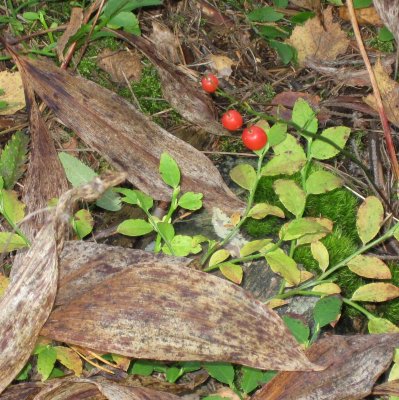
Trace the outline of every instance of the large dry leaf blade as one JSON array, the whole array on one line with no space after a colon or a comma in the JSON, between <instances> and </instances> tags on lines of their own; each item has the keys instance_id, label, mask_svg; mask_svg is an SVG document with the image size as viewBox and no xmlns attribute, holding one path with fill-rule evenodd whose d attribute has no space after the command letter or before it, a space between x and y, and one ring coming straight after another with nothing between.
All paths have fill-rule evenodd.
<instances>
[{"instance_id":1,"label":"large dry leaf blade","mask_svg":"<svg viewBox=\"0 0 399 400\"><path fill-rule=\"evenodd\" d=\"M58 308L52 313L42 331L41 335L63 342L70 343L102 352L120 354L130 357L163 360L193 360L233 362L264 369L289 370L311 370L319 368L308 361L278 315L263 304L250 296L241 288L227 281L193 269L171 265L166 268L161 265L148 266L136 265L137 267L125 270L104 281L72 302Z\"/></svg>"},{"instance_id":2,"label":"large dry leaf blade","mask_svg":"<svg viewBox=\"0 0 399 400\"><path fill-rule=\"evenodd\" d=\"M318 372L283 372L279 374L254 395L251 400L351 400L362 399L370 394L374 384L378 378L389 366L392 360L394 349L399 346L399 334L385 334L380 335L332 336L325 337L311 347L306 353L312 362L329 365L326 370Z\"/></svg>"},{"instance_id":3,"label":"large dry leaf blade","mask_svg":"<svg viewBox=\"0 0 399 400\"><path fill-rule=\"evenodd\" d=\"M59 287L55 302L57 306L68 303L78 297L83 293L91 289L106 279L128 268L135 268L136 264L144 267L158 264L166 268L173 266L188 266L193 260L181 257L172 257L161 254L155 254L136 249L130 249L117 246L110 246L94 242L80 241L71 241L66 243L60 258L59 273Z\"/></svg>"},{"instance_id":4,"label":"large dry leaf blade","mask_svg":"<svg viewBox=\"0 0 399 400\"><path fill-rule=\"evenodd\" d=\"M214 104L210 96L207 94L174 65L161 57L157 51L156 46L147 38L120 31L116 31L115 34L137 48L152 62L157 69L161 81L163 96L170 104L177 111L188 121L202 128L206 131L214 134L228 136L229 132L221 127L223 126L216 120L217 114Z\"/></svg>"},{"instance_id":5,"label":"large dry leaf blade","mask_svg":"<svg viewBox=\"0 0 399 400\"><path fill-rule=\"evenodd\" d=\"M210 208L217 207L227 212L234 212L243 208L243 204L230 190L223 181L217 169L205 155L160 127L134 108L134 106L112 92L80 77L75 77L56 67L50 62L34 60L18 56L18 61L29 78L35 91L63 122L78 134L84 141L95 149L113 165L120 168L128 173L128 180L135 186L159 200L170 201L171 189L165 185L158 172L160 155L166 150L176 160L182 172L182 187L184 191L200 192L204 194L204 205Z\"/></svg>"}]
</instances>

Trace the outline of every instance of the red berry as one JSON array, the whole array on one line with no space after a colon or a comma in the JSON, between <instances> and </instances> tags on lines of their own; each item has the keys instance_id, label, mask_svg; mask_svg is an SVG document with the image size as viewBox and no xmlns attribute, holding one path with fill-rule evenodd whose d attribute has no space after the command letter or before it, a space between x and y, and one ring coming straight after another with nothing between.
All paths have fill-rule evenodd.
<instances>
[{"instance_id":1,"label":"red berry","mask_svg":"<svg viewBox=\"0 0 399 400\"><path fill-rule=\"evenodd\" d=\"M234 131L240 129L243 124L243 119L241 115L238 111L234 110L228 110L222 117L221 121L223 126L227 129L231 131Z\"/></svg>"},{"instance_id":2,"label":"red berry","mask_svg":"<svg viewBox=\"0 0 399 400\"><path fill-rule=\"evenodd\" d=\"M263 148L266 144L268 139L267 135L263 129L255 125L252 126L244 129L242 135L242 140L244 144L248 149L253 150L259 150Z\"/></svg>"},{"instance_id":3,"label":"red berry","mask_svg":"<svg viewBox=\"0 0 399 400\"><path fill-rule=\"evenodd\" d=\"M218 79L215 75L211 74L207 74L202 78L201 82L203 90L209 93L214 93L217 89L219 84L219 80Z\"/></svg>"}]
</instances>

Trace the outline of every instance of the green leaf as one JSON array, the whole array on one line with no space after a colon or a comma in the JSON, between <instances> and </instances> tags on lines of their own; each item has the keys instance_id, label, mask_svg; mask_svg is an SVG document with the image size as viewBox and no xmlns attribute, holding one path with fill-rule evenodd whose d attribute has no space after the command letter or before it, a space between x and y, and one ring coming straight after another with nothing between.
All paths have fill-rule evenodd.
<instances>
[{"instance_id":1,"label":"green leaf","mask_svg":"<svg viewBox=\"0 0 399 400\"><path fill-rule=\"evenodd\" d=\"M257 27L259 35L260 35L268 39L272 39L281 38L283 39L288 37L290 34L287 30L282 27L275 26L271 26L265 25L267 26L261 26Z\"/></svg>"},{"instance_id":2,"label":"green leaf","mask_svg":"<svg viewBox=\"0 0 399 400\"><path fill-rule=\"evenodd\" d=\"M281 13L276 11L273 7L263 7L254 10L247 14L248 19L253 22L275 22L281 20L284 16L285 15Z\"/></svg>"},{"instance_id":3,"label":"green leaf","mask_svg":"<svg viewBox=\"0 0 399 400\"><path fill-rule=\"evenodd\" d=\"M384 42L388 42L394 40L394 37L392 33L384 26L379 30L378 37L379 40Z\"/></svg>"},{"instance_id":4,"label":"green leaf","mask_svg":"<svg viewBox=\"0 0 399 400\"><path fill-rule=\"evenodd\" d=\"M51 373L54 367L56 360L56 352L54 348L50 346L47 346L44 350L39 353L37 357L37 369L41 376L42 381L43 381L47 380Z\"/></svg>"},{"instance_id":5,"label":"green leaf","mask_svg":"<svg viewBox=\"0 0 399 400\"><path fill-rule=\"evenodd\" d=\"M177 188L179 185L181 176L180 175L180 171L178 166L176 162L169 154L164 152L161 156L160 163L159 171L164 182L173 188Z\"/></svg>"},{"instance_id":6,"label":"green leaf","mask_svg":"<svg viewBox=\"0 0 399 400\"><path fill-rule=\"evenodd\" d=\"M178 378L180 378L182 375L182 370L179 368L175 367L171 367L166 369L166 378L167 382L172 383L176 382Z\"/></svg>"},{"instance_id":7,"label":"green leaf","mask_svg":"<svg viewBox=\"0 0 399 400\"><path fill-rule=\"evenodd\" d=\"M282 240L286 241L298 239L306 235L313 234L329 232L324 226L320 224L312 218L297 218L283 225L280 230L279 235Z\"/></svg>"},{"instance_id":8,"label":"green leaf","mask_svg":"<svg viewBox=\"0 0 399 400\"><path fill-rule=\"evenodd\" d=\"M356 224L358 233L361 241L365 244L372 240L376 236L380 229L383 222L384 216L384 210L382 204L378 198L374 196L368 196L361 205L358 210Z\"/></svg>"},{"instance_id":9,"label":"green leaf","mask_svg":"<svg viewBox=\"0 0 399 400\"><path fill-rule=\"evenodd\" d=\"M128 219L119 224L117 228L117 232L128 236L141 236L149 233L153 231L153 228L151 224L144 220L140 219Z\"/></svg>"},{"instance_id":10,"label":"green leaf","mask_svg":"<svg viewBox=\"0 0 399 400\"><path fill-rule=\"evenodd\" d=\"M292 180L279 179L274 182L273 187L280 200L286 209L297 217L301 216L304 210L306 202L306 195L304 191Z\"/></svg>"},{"instance_id":11,"label":"green leaf","mask_svg":"<svg viewBox=\"0 0 399 400\"><path fill-rule=\"evenodd\" d=\"M4 189L12 189L17 181L20 179L24 172L24 168L27 161L27 156L29 137L18 130L7 143L1 153L0 158L0 175L4 181Z\"/></svg>"},{"instance_id":12,"label":"green leaf","mask_svg":"<svg viewBox=\"0 0 399 400\"><path fill-rule=\"evenodd\" d=\"M372 4L372 0L353 0L353 4L355 9L364 8L370 7Z\"/></svg>"},{"instance_id":13,"label":"green leaf","mask_svg":"<svg viewBox=\"0 0 399 400\"><path fill-rule=\"evenodd\" d=\"M109 18L115 15L119 12L126 11L132 11L138 8L150 6L154 6L162 4L162 0L108 0L103 10L103 16Z\"/></svg>"},{"instance_id":14,"label":"green leaf","mask_svg":"<svg viewBox=\"0 0 399 400\"><path fill-rule=\"evenodd\" d=\"M217 250L214 254L213 253L209 260L209 267L211 267L213 266L221 263L230 257L230 253L229 251L224 249L219 249L221 250Z\"/></svg>"},{"instance_id":15,"label":"green leaf","mask_svg":"<svg viewBox=\"0 0 399 400\"><path fill-rule=\"evenodd\" d=\"M121 200L126 203L134 205L138 205L141 208L147 211L149 211L153 206L153 199L149 196L138 190L127 189L125 188L118 188L120 187L112 189L114 190L114 191L122 194L125 196Z\"/></svg>"},{"instance_id":16,"label":"green leaf","mask_svg":"<svg viewBox=\"0 0 399 400\"><path fill-rule=\"evenodd\" d=\"M320 299L316 304L313 311L313 316L316 323L321 327L323 327L337 320L341 312L342 301L339 297L335 296L328 296Z\"/></svg>"},{"instance_id":17,"label":"green leaf","mask_svg":"<svg viewBox=\"0 0 399 400\"><path fill-rule=\"evenodd\" d=\"M193 238L189 236L183 235L177 235L171 240L170 244L174 252L174 255L183 257L188 255L191 253L195 254L201 251L201 247L199 244L195 245ZM162 250L165 254L172 255L168 247L165 244L162 248Z\"/></svg>"},{"instance_id":18,"label":"green leaf","mask_svg":"<svg viewBox=\"0 0 399 400\"><path fill-rule=\"evenodd\" d=\"M171 223L165 222L158 222L157 225L158 230L162 233L162 234L169 242L172 241L175 235L175 231L173 226Z\"/></svg>"},{"instance_id":19,"label":"green leaf","mask_svg":"<svg viewBox=\"0 0 399 400\"><path fill-rule=\"evenodd\" d=\"M80 240L81 239L82 239L86 236L91 233L94 225L94 221L92 216L89 210L85 209L81 209L75 213L72 223L74 229Z\"/></svg>"},{"instance_id":20,"label":"green leaf","mask_svg":"<svg viewBox=\"0 0 399 400\"><path fill-rule=\"evenodd\" d=\"M71 183L73 187L77 187L92 181L98 174L85 164L78 159L63 151L59 156L61 163L65 171L67 179ZM96 205L108 211L117 211L121 209L120 198L116 193L109 189L96 201Z\"/></svg>"},{"instance_id":21,"label":"green leaf","mask_svg":"<svg viewBox=\"0 0 399 400\"><path fill-rule=\"evenodd\" d=\"M352 300L356 301L375 302L382 302L390 300L399 297L399 287L396 286L390 283L370 283L360 287L354 292L352 296Z\"/></svg>"},{"instance_id":22,"label":"green leaf","mask_svg":"<svg viewBox=\"0 0 399 400\"><path fill-rule=\"evenodd\" d=\"M335 175L330 172L324 171L316 171L309 176L306 182L306 192L309 194L319 194L326 193L342 186L344 181L339 177Z\"/></svg>"},{"instance_id":23,"label":"green leaf","mask_svg":"<svg viewBox=\"0 0 399 400\"><path fill-rule=\"evenodd\" d=\"M350 135L350 128L343 126L338 126L325 129L319 136L327 139L332 142L340 148L343 149ZM322 160L329 159L336 156L341 150L338 149L325 141L318 139L313 141L311 148L311 153L312 157L318 159Z\"/></svg>"},{"instance_id":24,"label":"green leaf","mask_svg":"<svg viewBox=\"0 0 399 400\"><path fill-rule=\"evenodd\" d=\"M230 172L230 176L233 181L238 185L243 188L247 190L251 190L256 180L256 174L255 170L251 165L247 164L239 164L233 168Z\"/></svg>"},{"instance_id":25,"label":"green leaf","mask_svg":"<svg viewBox=\"0 0 399 400\"><path fill-rule=\"evenodd\" d=\"M267 131L268 141L269 145L273 147L279 144L285 140L287 136L287 125L283 123L276 123Z\"/></svg>"},{"instance_id":26,"label":"green leaf","mask_svg":"<svg viewBox=\"0 0 399 400\"><path fill-rule=\"evenodd\" d=\"M145 360L139 360L134 362L133 366L129 368L128 373L129 374L134 375L149 376L153 373L154 369L154 362Z\"/></svg>"},{"instance_id":27,"label":"green leaf","mask_svg":"<svg viewBox=\"0 0 399 400\"><path fill-rule=\"evenodd\" d=\"M273 147L275 155L262 169L262 175L269 176L273 176L283 174L291 175L300 170L306 162L306 156L302 147L294 136L287 134L287 135L284 141Z\"/></svg>"},{"instance_id":28,"label":"green leaf","mask_svg":"<svg viewBox=\"0 0 399 400\"><path fill-rule=\"evenodd\" d=\"M279 56L284 64L287 64L294 58L295 52L292 46L288 45L288 44L273 40L270 40L270 46L276 50Z\"/></svg>"},{"instance_id":29,"label":"green leaf","mask_svg":"<svg viewBox=\"0 0 399 400\"><path fill-rule=\"evenodd\" d=\"M265 255L266 260L273 272L277 273L285 279L290 284L295 286L299 284L301 279L301 275L296 263L292 258L285 254L282 249L278 249Z\"/></svg>"},{"instance_id":30,"label":"green leaf","mask_svg":"<svg viewBox=\"0 0 399 400\"><path fill-rule=\"evenodd\" d=\"M302 237L297 240L297 245L308 244L319 240L323 238L328 234L332 232L333 226L333 222L330 220L326 218L322 218L306 217L307 219L316 221L318 223L326 228L326 231L321 233L312 234L306 235Z\"/></svg>"},{"instance_id":31,"label":"green leaf","mask_svg":"<svg viewBox=\"0 0 399 400\"><path fill-rule=\"evenodd\" d=\"M310 332L310 330L308 326L298 319L290 317L286 315L285 314L282 318L284 322L290 331L296 339L300 344L304 344L308 341Z\"/></svg>"},{"instance_id":32,"label":"green leaf","mask_svg":"<svg viewBox=\"0 0 399 400\"><path fill-rule=\"evenodd\" d=\"M342 0L328 0L329 3L335 5L339 6L343 5L343 4Z\"/></svg>"},{"instance_id":33,"label":"green leaf","mask_svg":"<svg viewBox=\"0 0 399 400\"><path fill-rule=\"evenodd\" d=\"M185 361L187 362L183 362L179 363L179 364L184 372L185 373L193 372L201 369L201 363L196 361Z\"/></svg>"},{"instance_id":34,"label":"green leaf","mask_svg":"<svg viewBox=\"0 0 399 400\"><path fill-rule=\"evenodd\" d=\"M22 237L17 234L12 233L8 232L0 232L0 253L9 252L26 247L28 247L25 241Z\"/></svg>"},{"instance_id":35,"label":"green leaf","mask_svg":"<svg viewBox=\"0 0 399 400\"><path fill-rule=\"evenodd\" d=\"M305 100L300 98L295 102L292 114L292 122L299 126L301 128L309 132L313 133L317 133L318 127L318 121L315 112Z\"/></svg>"},{"instance_id":36,"label":"green leaf","mask_svg":"<svg viewBox=\"0 0 399 400\"><path fill-rule=\"evenodd\" d=\"M311 252L314 259L318 262L319 266L319 267L323 272L328 268L329 262L329 255L328 251L326 247L323 243L319 241L316 241L311 243Z\"/></svg>"},{"instance_id":37,"label":"green leaf","mask_svg":"<svg viewBox=\"0 0 399 400\"><path fill-rule=\"evenodd\" d=\"M296 24L301 25L305 23L308 20L315 17L315 13L311 11L302 11L304 12L300 12L290 18L290 22L293 24Z\"/></svg>"},{"instance_id":38,"label":"green leaf","mask_svg":"<svg viewBox=\"0 0 399 400\"><path fill-rule=\"evenodd\" d=\"M269 215L273 215L281 218L285 218L285 215L283 211L279 207L271 205L267 203L257 203L256 205L252 207L248 214L248 216L254 219L262 219Z\"/></svg>"},{"instance_id":39,"label":"green leaf","mask_svg":"<svg viewBox=\"0 0 399 400\"><path fill-rule=\"evenodd\" d=\"M254 368L243 366L241 369L241 377L239 382L242 390L247 394L248 394L254 390L259 386L269 381L277 374L273 371L268 371L264 372L260 370Z\"/></svg>"},{"instance_id":40,"label":"green leaf","mask_svg":"<svg viewBox=\"0 0 399 400\"><path fill-rule=\"evenodd\" d=\"M27 364L26 364L19 374L17 376L15 379L18 381L20 381L27 380L29 377L29 372L31 371L32 367L33 366L29 363Z\"/></svg>"},{"instance_id":41,"label":"green leaf","mask_svg":"<svg viewBox=\"0 0 399 400\"><path fill-rule=\"evenodd\" d=\"M218 362L213 363L204 363L204 367L211 377L222 383L229 385L229 386L233 384L234 380L235 373L234 369L232 365L228 363Z\"/></svg>"},{"instance_id":42,"label":"green leaf","mask_svg":"<svg viewBox=\"0 0 399 400\"><path fill-rule=\"evenodd\" d=\"M178 206L179 206L185 209L193 211L200 209L202 206L202 201L203 195L202 193L186 192L179 198L178 202Z\"/></svg>"},{"instance_id":43,"label":"green leaf","mask_svg":"<svg viewBox=\"0 0 399 400\"><path fill-rule=\"evenodd\" d=\"M239 285L242 281L243 275L243 270L241 266L236 264L230 263L225 263L219 267L220 272L228 279L233 282Z\"/></svg>"},{"instance_id":44,"label":"green leaf","mask_svg":"<svg viewBox=\"0 0 399 400\"><path fill-rule=\"evenodd\" d=\"M243 257L250 255L261 250L268 244L271 242L271 239L263 239L261 240L256 240L246 243L240 250L240 256Z\"/></svg>"},{"instance_id":45,"label":"green leaf","mask_svg":"<svg viewBox=\"0 0 399 400\"><path fill-rule=\"evenodd\" d=\"M137 19L136 15L131 12L126 11L122 11L116 15L108 22L107 27L112 29L116 29L123 28L124 31L140 36L141 32L138 19Z\"/></svg>"},{"instance_id":46,"label":"green leaf","mask_svg":"<svg viewBox=\"0 0 399 400\"><path fill-rule=\"evenodd\" d=\"M398 327L388 320L384 318L382 318L374 317L368 321L368 329L370 334L394 333L398 333L399 331L399 327Z\"/></svg>"},{"instance_id":47,"label":"green leaf","mask_svg":"<svg viewBox=\"0 0 399 400\"><path fill-rule=\"evenodd\" d=\"M16 224L24 218L25 214L25 204L18 200L18 196L15 191L7 190L1 190L0 195L0 212L7 215L14 224Z\"/></svg>"},{"instance_id":48,"label":"green leaf","mask_svg":"<svg viewBox=\"0 0 399 400\"><path fill-rule=\"evenodd\" d=\"M286 8L288 5L288 0L273 0L273 3L275 7L284 8Z\"/></svg>"},{"instance_id":49,"label":"green leaf","mask_svg":"<svg viewBox=\"0 0 399 400\"><path fill-rule=\"evenodd\" d=\"M33 21L38 20L40 19L39 14L35 12L26 12L22 14L23 18L29 21Z\"/></svg>"}]
</instances>

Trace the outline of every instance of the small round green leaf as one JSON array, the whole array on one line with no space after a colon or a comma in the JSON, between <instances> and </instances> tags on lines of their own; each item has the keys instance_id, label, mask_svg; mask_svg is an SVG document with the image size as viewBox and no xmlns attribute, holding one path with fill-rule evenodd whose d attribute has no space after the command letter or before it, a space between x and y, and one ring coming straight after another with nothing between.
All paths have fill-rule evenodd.
<instances>
[{"instance_id":1,"label":"small round green leaf","mask_svg":"<svg viewBox=\"0 0 399 400\"><path fill-rule=\"evenodd\" d=\"M378 198L374 196L368 196L364 201L358 210L356 224L358 233L361 240L364 244L368 243L371 240L376 236L380 229L384 218L384 210L382 204Z\"/></svg>"},{"instance_id":2,"label":"small round green leaf","mask_svg":"<svg viewBox=\"0 0 399 400\"><path fill-rule=\"evenodd\" d=\"M203 195L202 193L186 192L179 198L178 202L178 206L179 206L187 210L195 211L196 210L200 209L202 206L202 201Z\"/></svg>"},{"instance_id":3,"label":"small round green leaf","mask_svg":"<svg viewBox=\"0 0 399 400\"><path fill-rule=\"evenodd\" d=\"M159 171L164 182L173 188L175 188L179 185L180 181L180 170L176 162L169 154L164 152L161 156L160 163Z\"/></svg>"},{"instance_id":4,"label":"small round green leaf","mask_svg":"<svg viewBox=\"0 0 399 400\"><path fill-rule=\"evenodd\" d=\"M233 168L230 172L230 176L233 181L238 185L243 188L247 190L251 190L256 180L256 174L255 170L251 165L247 164L239 164Z\"/></svg>"},{"instance_id":5,"label":"small round green leaf","mask_svg":"<svg viewBox=\"0 0 399 400\"><path fill-rule=\"evenodd\" d=\"M318 127L318 122L315 111L311 107L304 99L300 98L295 102L292 114L292 121L301 128L309 132L313 133L317 133Z\"/></svg>"},{"instance_id":6,"label":"small round green leaf","mask_svg":"<svg viewBox=\"0 0 399 400\"><path fill-rule=\"evenodd\" d=\"M297 217L301 216L303 212L305 206L306 200L306 193L292 180L280 179L275 181L273 187L280 200L288 211L292 213Z\"/></svg>"},{"instance_id":7,"label":"small round green leaf","mask_svg":"<svg viewBox=\"0 0 399 400\"><path fill-rule=\"evenodd\" d=\"M320 299L316 304L313 311L314 320L321 328L337 320L341 312L342 302L341 298L334 296L328 296Z\"/></svg>"},{"instance_id":8,"label":"small round green leaf","mask_svg":"<svg viewBox=\"0 0 399 400\"><path fill-rule=\"evenodd\" d=\"M153 229L152 225L144 220L140 219L128 219L119 224L117 228L117 232L122 234L125 235L134 237L137 236L141 236L149 233L153 231Z\"/></svg>"},{"instance_id":9,"label":"small round green leaf","mask_svg":"<svg viewBox=\"0 0 399 400\"><path fill-rule=\"evenodd\" d=\"M175 231L173 225L170 223L164 221L162 222L158 222L157 225L158 230L168 241L172 241L175 235Z\"/></svg>"},{"instance_id":10,"label":"small round green leaf","mask_svg":"<svg viewBox=\"0 0 399 400\"><path fill-rule=\"evenodd\" d=\"M268 142L271 147L275 146L279 144L285 140L287 136L287 125L282 123L276 123L267 131L268 141Z\"/></svg>"},{"instance_id":11,"label":"small round green leaf","mask_svg":"<svg viewBox=\"0 0 399 400\"><path fill-rule=\"evenodd\" d=\"M283 225L279 233L280 238L286 241L298 239L306 235L312 234L325 233L329 231L326 228L313 219L309 218L298 218Z\"/></svg>"},{"instance_id":12,"label":"small round green leaf","mask_svg":"<svg viewBox=\"0 0 399 400\"><path fill-rule=\"evenodd\" d=\"M306 182L306 190L308 194L320 194L328 192L342 186L343 182L341 178L327 171L317 171L309 176Z\"/></svg>"},{"instance_id":13,"label":"small round green leaf","mask_svg":"<svg viewBox=\"0 0 399 400\"><path fill-rule=\"evenodd\" d=\"M271 267L272 271L280 275L290 284L295 286L299 284L301 280L301 274L298 268L296 262L292 258L285 254L283 250L278 249L265 255L266 260L270 267Z\"/></svg>"},{"instance_id":14,"label":"small round green leaf","mask_svg":"<svg viewBox=\"0 0 399 400\"><path fill-rule=\"evenodd\" d=\"M321 133L320 137L327 139L332 142L340 148L339 149L328 143L320 139L314 140L311 146L311 153L312 157L318 159L322 160L329 159L336 156L345 145L350 135L350 128L342 126L337 126L326 129Z\"/></svg>"},{"instance_id":15,"label":"small round green leaf","mask_svg":"<svg viewBox=\"0 0 399 400\"><path fill-rule=\"evenodd\" d=\"M210 257L209 263L209 267L211 267L220 263L221 263L231 256L229 251L224 249L221 249L217 251Z\"/></svg>"}]
</instances>

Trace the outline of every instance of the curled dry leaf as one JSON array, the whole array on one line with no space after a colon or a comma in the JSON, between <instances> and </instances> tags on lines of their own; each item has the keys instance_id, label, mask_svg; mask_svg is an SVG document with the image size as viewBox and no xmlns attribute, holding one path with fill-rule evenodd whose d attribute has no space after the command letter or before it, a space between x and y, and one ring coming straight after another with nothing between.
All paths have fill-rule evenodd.
<instances>
[{"instance_id":1,"label":"curled dry leaf","mask_svg":"<svg viewBox=\"0 0 399 400\"><path fill-rule=\"evenodd\" d=\"M320 340L305 352L314 363L329 365L324 371L316 372L284 372L280 373L253 396L251 400L283 400L296 399L307 400L311 399L324 400L353 400L362 399L370 394L374 384L378 378L389 366L392 360L394 349L399 346L399 334L386 334L384 335L329 336Z\"/></svg>"},{"instance_id":2,"label":"curled dry leaf","mask_svg":"<svg viewBox=\"0 0 399 400\"><path fill-rule=\"evenodd\" d=\"M332 7L328 7L323 13L324 19L324 26L317 17L307 20L303 26L299 25L295 27L290 38L286 41L298 51L298 61L301 66L306 65L306 59L327 60L335 60L337 56L346 52L349 42L344 31L341 29L339 24L333 22Z\"/></svg>"},{"instance_id":3,"label":"curled dry leaf","mask_svg":"<svg viewBox=\"0 0 399 400\"><path fill-rule=\"evenodd\" d=\"M110 49L104 49L97 57L97 65L110 75L112 81L126 86L131 81L140 81L142 70L141 59L138 53L134 51L126 50L113 51Z\"/></svg>"},{"instance_id":4,"label":"curled dry leaf","mask_svg":"<svg viewBox=\"0 0 399 400\"><path fill-rule=\"evenodd\" d=\"M134 268L127 268L104 280L74 300L55 309L41 332L45 337L107 353L113 353L136 358L182 361L186 360L219 361L238 363L262 369L295 370L321 369L305 358L298 345L276 313L246 293L243 289L224 280L199 271L176 265L163 266L162 262L152 265L135 264Z\"/></svg>"},{"instance_id":5,"label":"curled dry leaf","mask_svg":"<svg viewBox=\"0 0 399 400\"><path fill-rule=\"evenodd\" d=\"M216 119L217 113L211 97L207 94L173 64L158 56L151 41L143 37L130 34L125 32L115 31L116 35L141 51L156 67L160 77L163 95L173 108L179 112L186 120L200 127L210 133L217 135L229 136L231 134L226 130L222 126Z\"/></svg>"},{"instance_id":6,"label":"curled dry leaf","mask_svg":"<svg viewBox=\"0 0 399 400\"><path fill-rule=\"evenodd\" d=\"M235 196L225 184L217 169L206 156L160 127L134 108L134 106L110 91L80 77L72 76L49 62L28 59L20 56L16 56L21 67L25 72L34 90L55 113L62 122L77 133L86 143L95 149L114 166L127 172L128 179L135 186L158 200L169 201L171 197L171 188L165 185L158 172L160 155L166 150L175 159L182 172L182 190L200 192L204 194L204 205L210 208L217 207L229 213L242 210L245 204ZM181 93L188 93L187 87Z\"/></svg>"},{"instance_id":7,"label":"curled dry leaf","mask_svg":"<svg viewBox=\"0 0 399 400\"><path fill-rule=\"evenodd\" d=\"M0 376L0 394L20 371L30 356L41 328L49 315L55 299L58 279L58 256L64 241L65 230L68 225L68 218L64 217L69 213L74 202L80 197L89 200L96 198L111 185L120 183L125 176L121 174L107 176L104 181L98 178L90 184L67 192L61 197L56 209L49 219L37 235L30 249L24 256L24 261L20 271L11 282L0 302L0 368L2 372Z\"/></svg>"}]
</instances>

